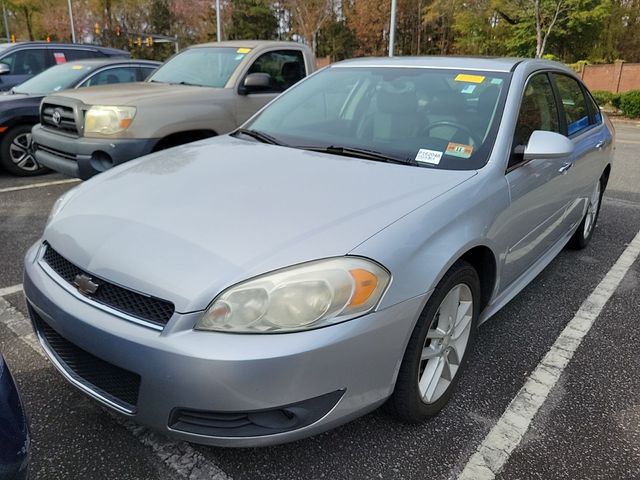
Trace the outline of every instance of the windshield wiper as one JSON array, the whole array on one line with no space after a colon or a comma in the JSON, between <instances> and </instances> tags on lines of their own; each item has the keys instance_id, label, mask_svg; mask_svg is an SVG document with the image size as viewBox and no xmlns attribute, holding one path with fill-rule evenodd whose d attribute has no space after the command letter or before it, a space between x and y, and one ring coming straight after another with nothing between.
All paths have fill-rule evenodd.
<instances>
[{"instance_id":1,"label":"windshield wiper","mask_svg":"<svg viewBox=\"0 0 640 480\"><path fill-rule=\"evenodd\" d=\"M296 148L312 151L332 154L352 157L397 164L414 165L419 165L416 161L408 157L400 157L384 153L371 150L352 147L336 146L332 145L326 147L304 146L297 146Z\"/></svg>"},{"instance_id":2,"label":"windshield wiper","mask_svg":"<svg viewBox=\"0 0 640 480\"><path fill-rule=\"evenodd\" d=\"M275 138L270 135L260 131L252 129L244 128L239 128L231 134L234 135L240 133L251 137L263 143L275 145L284 146L284 144Z\"/></svg>"}]
</instances>

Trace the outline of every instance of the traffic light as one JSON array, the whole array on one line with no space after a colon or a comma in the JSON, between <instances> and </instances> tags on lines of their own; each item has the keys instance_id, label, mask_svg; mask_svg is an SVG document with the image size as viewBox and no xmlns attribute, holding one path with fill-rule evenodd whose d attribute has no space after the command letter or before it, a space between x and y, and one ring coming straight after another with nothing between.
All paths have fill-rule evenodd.
<instances>
[{"instance_id":1,"label":"traffic light","mask_svg":"<svg viewBox=\"0 0 640 480\"><path fill-rule=\"evenodd\" d=\"M99 23L95 23L94 30L96 35L100 35L101 31L101 29Z\"/></svg>"},{"instance_id":2,"label":"traffic light","mask_svg":"<svg viewBox=\"0 0 640 480\"><path fill-rule=\"evenodd\" d=\"M137 46L142 46L142 38L140 37L139 36L136 42Z\"/></svg>"},{"instance_id":3,"label":"traffic light","mask_svg":"<svg viewBox=\"0 0 640 480\"><path fill-rule=\"evenodd\" d=\"M11 40L11 43L16 43L16 36L15 34L11 34L10 36Z\"/></svg>"},{"instance_id":4,"label":"traffic light","mask_svg":"<svg viewBox=\"0 0 640 480\"><path fill-rule=\"evenodd\" d=\"M146 45L150 47L152 47L154 42L153 39L154 38L150 36L146 38Z\"/></svg>"},{"instance_id":5,"label":"traffic light","mask_svg":"<svg viewBox=\"0 0 640 480\"><path fill-rule=\"evenodd\" d=\"M49 36L46 37L46 42L49 43L51 42L51 37Z\"/></svg>"}]
</instances>

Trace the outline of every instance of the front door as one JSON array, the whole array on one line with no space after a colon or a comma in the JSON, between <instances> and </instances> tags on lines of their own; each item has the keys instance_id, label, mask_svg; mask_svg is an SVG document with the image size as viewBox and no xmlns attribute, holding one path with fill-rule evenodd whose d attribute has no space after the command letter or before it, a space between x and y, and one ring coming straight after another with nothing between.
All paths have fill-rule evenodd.
<instances>
[{"instance_id":1,"label":"front door","mask_svg":"<svg viewBox=\"0 0 640 480\"><path fill-rule=\"evenodd\" d=\"M539 73L530 78L524 91L514 137L513 148L506 176L511 198L510 206L504 213L502 225L507 242L502 275L502 288L508 286L531 266L561 237L566 219L565 215L567 204L566 190L568 182L565 167L568 159L541 159L523 160L523 153L532 133L537 130L560 132L559 112L549 77L547 73Z\"/></svg>"}]
</instances>

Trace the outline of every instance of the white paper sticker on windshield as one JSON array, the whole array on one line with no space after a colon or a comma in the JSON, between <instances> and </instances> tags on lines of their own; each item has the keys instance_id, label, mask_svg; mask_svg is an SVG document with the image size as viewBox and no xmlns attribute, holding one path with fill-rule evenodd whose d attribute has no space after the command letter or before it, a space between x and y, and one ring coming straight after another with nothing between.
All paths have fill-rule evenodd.
<instances>
[{"instance_id":1,"label":"white paper sticker on windshield","mask_svg":"<svg viewBox=\"0 0 640 480\"><path fill-rule=\"evenodd\" d=\"M420 149L416 155L415 160L422 163L427 163L435 165L439 164L442 156L444 152L425 149Z\"/></svg>"}]
</instances>

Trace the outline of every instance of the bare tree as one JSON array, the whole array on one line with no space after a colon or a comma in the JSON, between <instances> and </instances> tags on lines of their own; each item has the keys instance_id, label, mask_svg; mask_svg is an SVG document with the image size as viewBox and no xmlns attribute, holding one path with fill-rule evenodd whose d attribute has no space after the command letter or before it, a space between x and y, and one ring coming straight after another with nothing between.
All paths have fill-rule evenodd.
<instances>
[{"instance_id":1,"label":"bare tree","mask_svg":"<svg viewBox=\"0 0 640 480\"><path fill-rule=\"evenodd\" d=\"M291 13L293 25L299 35L310 45L315 53L317 44L317 35L320 30L331 17L333 2L332 0L284 0L283 4Z\"/></svg>"},{"instance_id":2,"label":"bare tree","mask_svg":"<svg viewBox=\"0 0 640 480\"><path fill-rule=\"evenodd\" d=\"M568 11L566 0L555 0L551 1L535 0L529 0L533 7L535 15L536 37L536 58L540 58L543 56L548 38L557 22L560 17Z\"/></svg>"}]
</instances>

